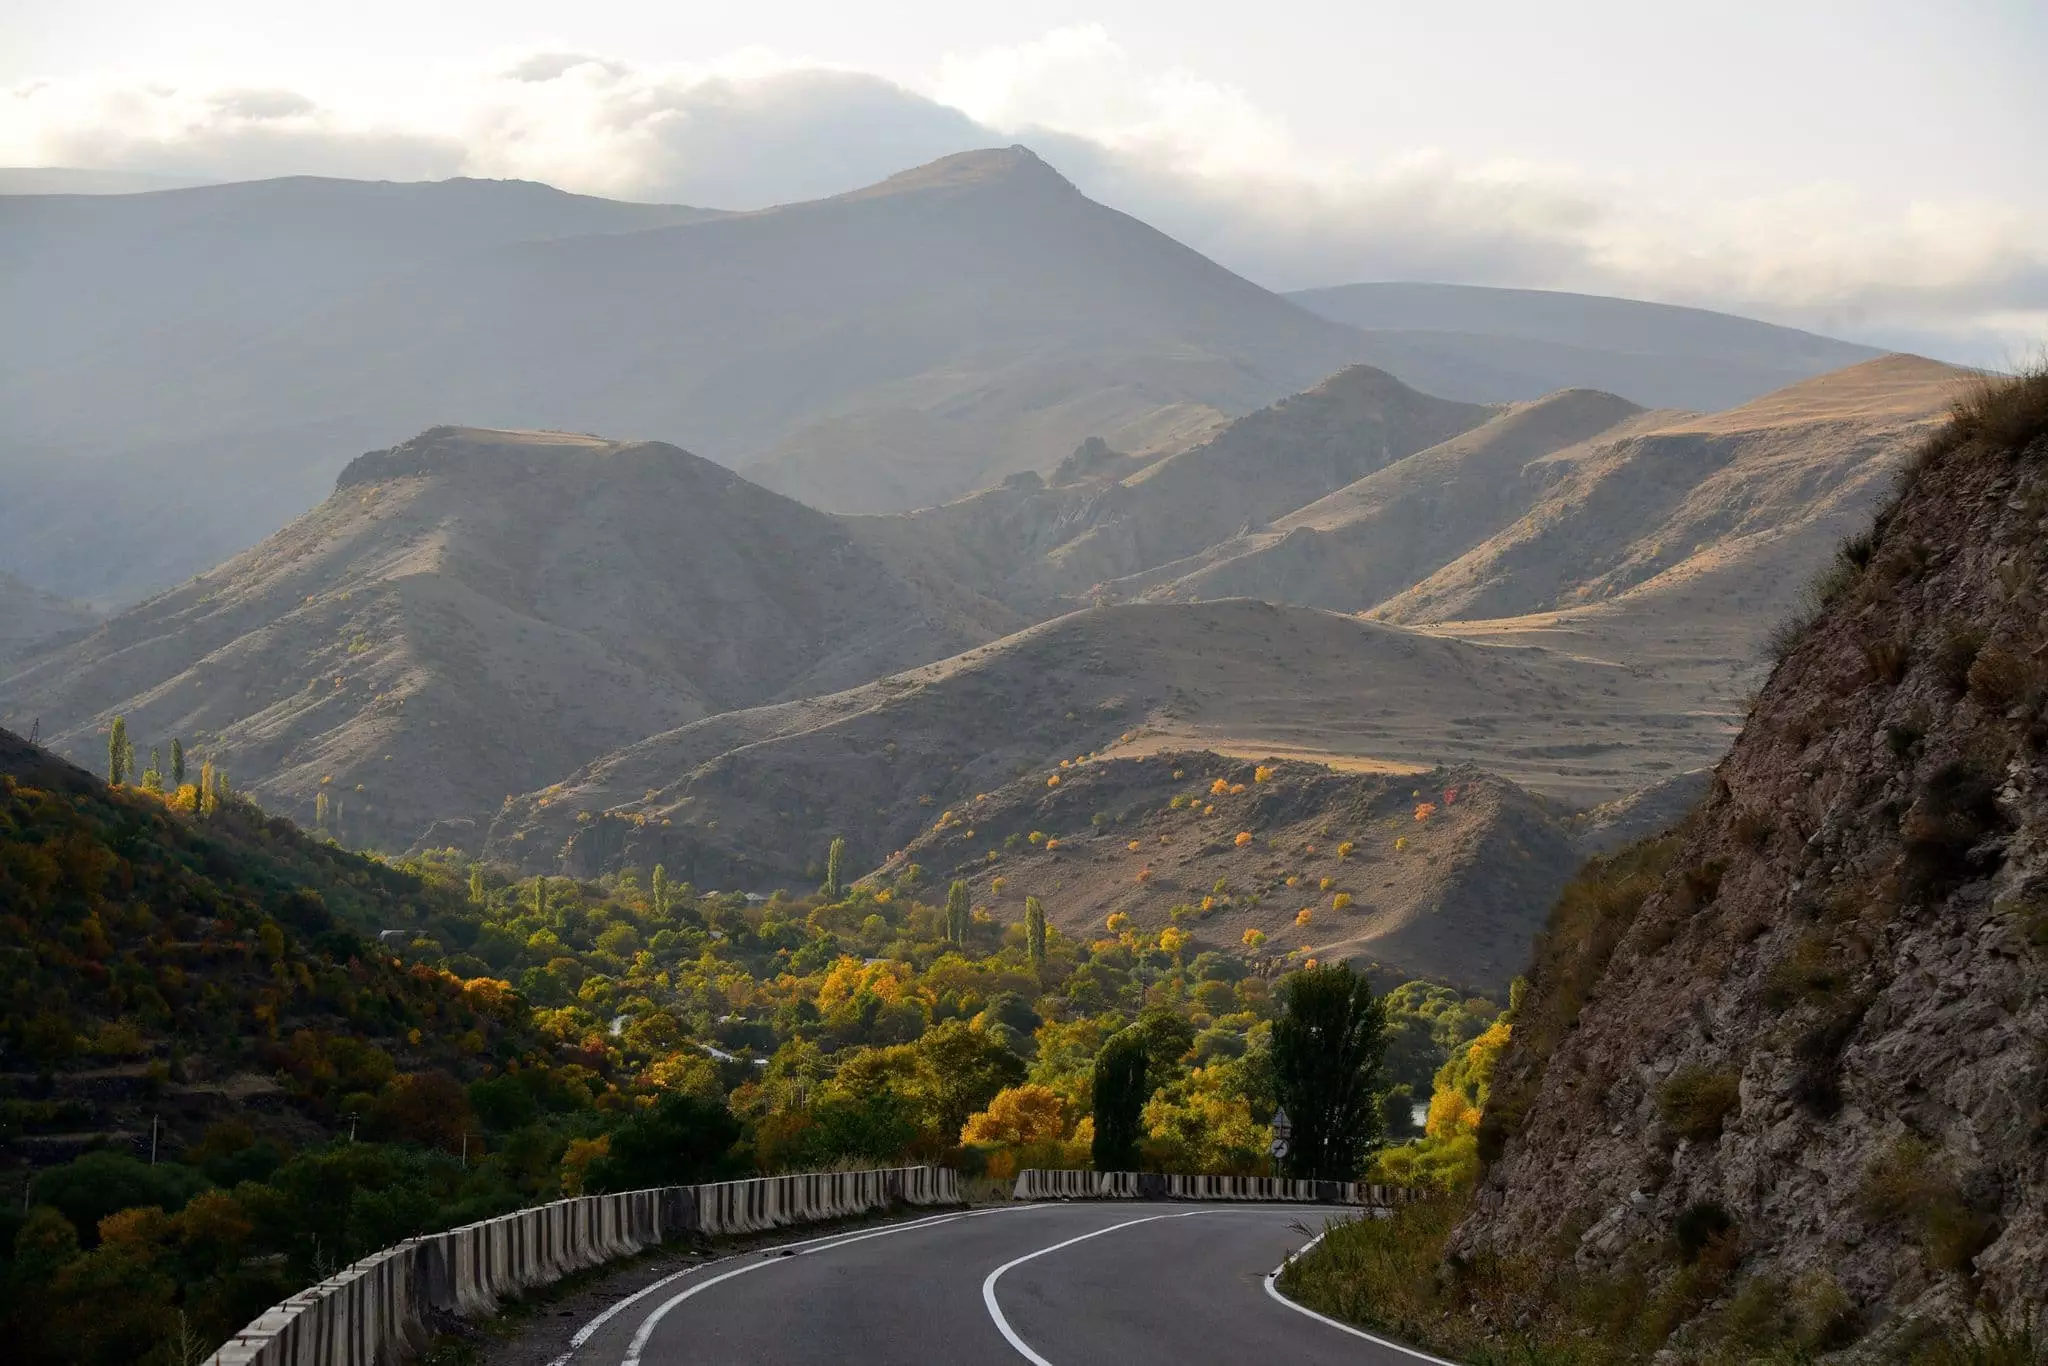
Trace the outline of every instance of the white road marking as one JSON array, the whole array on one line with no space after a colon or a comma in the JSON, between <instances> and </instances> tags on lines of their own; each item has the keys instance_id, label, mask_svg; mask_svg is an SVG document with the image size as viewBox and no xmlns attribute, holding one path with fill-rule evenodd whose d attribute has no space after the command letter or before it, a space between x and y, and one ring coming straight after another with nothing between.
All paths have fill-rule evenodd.
<instances>
[{"instance_id":1,"label":"white road marking","mask_svg":"<svg viewBox=\"0 0 2048 1366\"><path fill-rule=\"evenodd\" d=\"M1284 1296L1277 1290L1277 1279L1292 1262L1309 1251L1321 1241L1326 1234L1319 1234L1293 1253L1264 1278L1266 1293L1277 1302L1289 1309L1343 1332L1424 1362L1433 1363L1437 1366L1457 1366L1457 1364L1362 1330L1312 1310Z\"/></svg>"},{"instance_id":2,"label":"white road marking","mask_svg":"<svg viewBox=\"0 0 2048 1366\"><path fill-rule=\"evenodd\" d=\"M700 1281L669 1298L650 1312L637 1329L621 1362L621 1366L641 1366L643 1354L659 1322L679 1304L719 1283L780 1263L788 1257L810 1256L876 1238L974 1217L1036 1207L1028 1204L979 1210L959 1211L890 1226L856 1235L831 1235L759 1249L738 1255L755 1259L715 1277ZM621 1302L587 1326L594 1331L600 1321L627 1302ZM677 1278L673 1276L639 1293L635 1299Z\"/></svg>"},{"instance_id":3,"label":"white road marking","mask_svg":"<svg viewBox=\"0 0 2048 1366\"><path fill-rule=\"evenodd\" d=\"M996 1283L1003 1274L1019 1265L1084 1241L1136 1225L1167 1219L1184 1218L1224 1211L1205 1209L1179 1213L1148 1216L1101 1228L1034 1251L1004 1264L990 1273L983 1283L983 1297L985 1305L995 1325L1013 1348L1034 1366L1053 1365L1029 1347L1010 1325L999 1306L995 1291Z\"/></svg>"}]
</instances>

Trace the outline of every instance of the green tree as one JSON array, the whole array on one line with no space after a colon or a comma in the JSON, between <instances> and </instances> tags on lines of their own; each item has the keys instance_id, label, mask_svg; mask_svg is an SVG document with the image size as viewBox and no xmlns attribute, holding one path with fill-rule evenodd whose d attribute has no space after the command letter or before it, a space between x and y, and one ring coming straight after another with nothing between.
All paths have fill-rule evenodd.
<instances>
[{"instance_id":1,"label":"green tree","mask_svg":"<svg viewBox=\"0 0 2048 1366\"><path fill-rule=\"evenodd\" d=\"M486 887L482 864L472 864L468 885L468 894L471 905L484 906L486 899Z\"/></svg>"},{"instance_id":2,"label":"green tree","mask_svg":"<svg viewBox=\"0 0 2048 1366\"><path fill-rule=\"evenodd\" d=\"M141 776L141 784L145 790L161 794L163 787L161 749L153 746L150 753L150 764Z\"/></svg>"},{"instance_id":3,"label":"green tree","mask_svg":"<svg viewBox=\"0 0 2048 1366\"><path fill-rule=\"evenodd\" d=\"M651 890L653 909L657 918L666 918L669 908L669 884L664 864L657 863L652 870L651 879Z\"/></svg>"},{"instance_id":4,"label":"green tree","mask_svg":"<svg viewBox=\"0 0 2048 1366\"><path fill-rule=\"evenodd\" d=\"M115 716L110 727L108 745L108 782L113 785L121 785L127 780L130 749L127 737L127 730L124 716Z\"/></svg>"},{"instance_id":5,"label":"green tree","mask_svg":"<svg viewBox=\"0 0 2048 1366\"><path fill-rule=\"evenodd\" d=\"M829 900L835 901L841 898L844 890L843 875L846 842L843 837L834 837L829 847L825 880L820 893Z\"/></svg>"},{"instance_id":6,"label":"green tree","mask_svg":"<svg viewBox=\"0 0 2048 1366\"><path fill-rule=\"evenodd\" d=\"M1352 1180L1379 1144L1383 1130L1377 1101L1385 1043L1383 1009L1366 980L1343 963L1308 969L1288 977L1281 991L1282 1012L1273 1027L1272 1062L1278 1099L1292 1121L1292 1139L1284 1164L1291 1175L1316 1179Z\"/></svg>"},{"instance_id":7,"label":"green tree","mask_svg":"<svg viewBox=\"0 0 2048 1366\"><path fill-rule=\"evenodd\" d=\"M997 1093L1026 1079L1027 1065L991 1031L973 1029L965 1020L948 1020L927 1030L911 1047L916 1060L916 1073L908 1089L932 1128L949 1144L954 1143L969 1116L984 1108Z\"/></svg>"},{"instance_id":8,"label":"green tree","mask_svg":"<svg viewBox=\"0 0 2048 1366\"><path fill-rule=\"evenodd\" d=\"M543 874L535 877L533 895L534 912L537 917L546 918L548 905L547 900L547 877Z\"/></svg>"},{"instance_id":9,"label":"green tree","mask_svg":"<svg viewBox=\"0 0 2048 1366\"><path fill-rule=\"evenodd\" d=\"M171 779L174 790L185 785L186 773L185 759L181 739L173 737L170 748L171 756Z\"/></svg>"},{"instance_id":10,"label":"green tree","mask_svg":"<svg viewBox=\"0 0 2048 1366\"><path fill-rule=\"evenodd\" d=\"M330 805L328 796L325 790L321 790L316 793L315 808L315 819L316 829L324 830L328 823Z\"/></svg>"},{"instance_id":11,"label":"green tree","mask_svg":"<svg viewBox=\"0 0 2048 1366\"><path fill-rule=\"evenodd\" d=\"M1136 1170L1139 1158L1138 1142L1142 1134L1142 1112L1149 1093L1146 1076L1147 1057L1146 1042L1142 1034L1127 1029L1106 1040L1094 1059L1091 1093L1094 1133L1091 1157L1097 1171Z\"/></svg>"},{"instance_id":12,"label":"green tree","mask_svg":"<svg viewBox=\"0 0 2048 1366\"><path fill-rule=\"evenodd\" d=\"M1047 950L1047 930L1045 914L1038 898L1034 896L1027 896L1025 905L1026 919L1027 950L1030 962L1034 970L1042 970L1046 962Z\"/></svg>"},{"instance_id":13,"label":"green tree","mask_svg":"<svg viewBox=\"0 0 2048 1366\"><path fill-rule=\"evenodd\" d=\"M964 881L956 880L949 887L946 909L946 935L948 940L957 945L964 945L970 920L968 887Z\"/></svg>"},{"instance_id":14,"label":"green tree","mask_svg":"<svg viewBox=\"0 0 2048 1366\"><path fill-rule=\"evenodd\" d=\"M586 1190L607 1193L716 1180L732 1174L737 1165L730 1152L743 1133L742 1126L723 1102L705 1099L686 1092L668 1091L647 1110L637 1112L611 1132L608 1152L590 1163L586 1178Z\"/></svg>"}]
</instances>

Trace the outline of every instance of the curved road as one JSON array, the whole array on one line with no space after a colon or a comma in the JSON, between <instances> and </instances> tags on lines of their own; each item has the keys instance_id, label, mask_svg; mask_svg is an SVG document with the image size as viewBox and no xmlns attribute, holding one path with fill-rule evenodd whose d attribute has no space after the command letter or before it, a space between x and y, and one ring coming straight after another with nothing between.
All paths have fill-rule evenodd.
<instances>
[{"instance_id":1,"label":"curved road","mask_svg":"<svg viewBox=\"0 0 2048 1366\"><path fill-rule=\"evenodd\" d=\"M579 1334L580 1343L558 1366L935 1366L1102 1366L1300 1363L1304 1366L1393 1366L1433 1360L1291 1307L1270 1292L1265 1278L1339 1211L1314 1207L1081 1203L1029 1205L951 1213L801 1241L715 1261L679 1273L614 1306Z\"/></svg>"}]
</instances>

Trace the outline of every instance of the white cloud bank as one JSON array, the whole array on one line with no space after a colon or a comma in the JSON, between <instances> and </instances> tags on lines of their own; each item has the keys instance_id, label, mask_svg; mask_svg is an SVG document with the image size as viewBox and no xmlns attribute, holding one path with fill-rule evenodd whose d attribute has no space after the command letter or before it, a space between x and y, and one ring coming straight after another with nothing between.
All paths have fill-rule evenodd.
<instances>
[{"instance_id":1,"label":"white cloud bank","mask_svg":"<svg viewBox=\"0 0 2048 1366\"><path fill-rule=\"evenodd\" d=\"M1463 163L1424 147L1370 167L1314 156L1242 91L1187 71L1147 69L1096 26L1058 30L1032 42L947 58L924 94L864 73L750 50L710 64L652 66L584 53L523 52L408 90L303 91L229 82L93 78L33 83L0 96L0 164L74 166L230 180L297 173L406 180L462 175L527 178L590 194L744 208L840 192L956 150L1026 141L1093 197L1132 213L1261 283L1281 289L1366 279L1424 279L1581 290L1703 305L1994 364L2030 353L2048 334L2048 227L2011 204L1926 202L1879 208L1824 182L1795 195L1681 200L1569 166Z\"/></svg>"}]
</instances>

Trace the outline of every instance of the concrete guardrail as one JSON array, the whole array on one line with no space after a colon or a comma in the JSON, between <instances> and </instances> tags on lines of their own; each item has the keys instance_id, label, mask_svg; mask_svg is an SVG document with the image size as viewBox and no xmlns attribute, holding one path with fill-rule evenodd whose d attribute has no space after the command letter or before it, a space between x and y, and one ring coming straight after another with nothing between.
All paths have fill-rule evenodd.
<instances>
[{"instance_id":1,"label":"concrete guardrail","mask_svg":"<svg viewBox=\"0 0 2048 1366\"><path fill-rule=\"evenodd\" d=\"M1419 1197L1409 1188L1378 1184L1241 1176L1195 1176L1154 1173L1026 1169L1018 1173L1013 1199L1022 1200L1071 1199L1124 1199L1336 1204L1387 1209Z\"/></svg>"},{"instance_id":2,"label":"concrete guardrail","mask_svg":"<svg viewBox=\"0 0 2048 1366\"><path fill-rule=\"evenodd\" d=\"M266 1311L208 1358L207 1366L397 1366L426 1342L428 1311L471 1317L490 1315L504 1298L553 1282L568 1274L647 1249L679 1234L756 1232L886 1210L894 1205L960 1204L957 1173L939 1167L908 1168L786 1176L567 1199L411 1240L376 1253Z\"/></svg>"}]
</instances>

